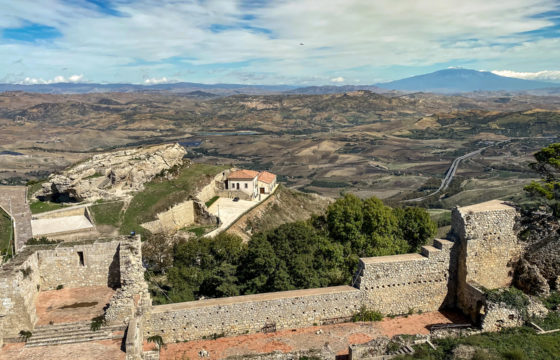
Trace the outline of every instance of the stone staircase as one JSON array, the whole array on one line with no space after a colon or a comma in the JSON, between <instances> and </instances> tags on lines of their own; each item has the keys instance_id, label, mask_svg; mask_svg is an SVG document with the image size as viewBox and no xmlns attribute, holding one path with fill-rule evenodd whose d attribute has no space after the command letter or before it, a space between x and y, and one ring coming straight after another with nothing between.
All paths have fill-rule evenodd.
<instances>
[{"instance_id":1,"label":"stone staircase","mask_svg":"<svg viewBox=\"0 0 560 360\"><path fill-rule=\"evenodd\" d=\"M115 339L123 338L126 326L105 326L95 332L90 329L91 322L76 322L74 323L69 323L49 325L39 326L34 329L31 336L26 343L26 347L47 346L52 345L67 344L85 342L98 340Z\"/></svg>"}]
</instances>

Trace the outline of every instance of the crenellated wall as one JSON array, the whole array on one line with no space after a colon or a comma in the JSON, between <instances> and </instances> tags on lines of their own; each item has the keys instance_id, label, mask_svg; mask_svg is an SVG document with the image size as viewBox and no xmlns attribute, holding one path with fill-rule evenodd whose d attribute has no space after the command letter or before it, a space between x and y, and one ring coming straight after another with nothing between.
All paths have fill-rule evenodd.
<instances>
[{"instance_id":1,"label":"crenellated wall","mask_svg":"<svg viewBox=\"0 0 560 360\"><path fill-rule=\"evenodd\" d=\"M358 288L362 291L364 297L363 302L368 308L375 309L385 314L403 314L412 310L433 311L453 304L453 296L449 296L450 279L454 279L454 274L450 271L453 243L446 240L436 239L433 246L423 246L421 254L408 254L367 258L360 259L360 269L362 274L357 284Z\"/></svg>"}]
</instances>

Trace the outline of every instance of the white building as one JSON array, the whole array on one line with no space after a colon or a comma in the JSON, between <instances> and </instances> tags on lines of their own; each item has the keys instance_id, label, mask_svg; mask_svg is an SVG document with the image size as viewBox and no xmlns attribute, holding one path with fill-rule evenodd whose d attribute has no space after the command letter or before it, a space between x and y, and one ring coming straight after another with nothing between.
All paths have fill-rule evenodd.
<instances>
[{"instance_id":1,"label":"white building","mask_svg":"<svg viewBox=\"0 0 560 360\"><path fill-rule=\"evenodd\" d=\"M259 194L267 194L271 193L274 189L276 185L277 181L277 179L276 175L266 171L265 171L258 173L258 190Z\"/></svg>"},{"instance_id":2,"label":"white building","mask_svg":"<svg viewBox=\"0 0 560 360\"><path fill-rule=\"evenodd\" d=\"M277 183L277 179L276 175L266 171L260 172L249 170L237 170L232 172L227 176L227 180L225 186L226 190L231 191L238 191L244 193L251 199L255 199L260 194L270 194L274 189Z\"/></svg>"},{"instance_id":3,"label":"white building","mask_svg":"<svg viewBox=\"0 0 560 360\"><path fill-rule=\"evenodd\" d=\"M230 173L227 178L226 187L227 190L239 191L244 193L248 195L249 197L253 198L257 197L258 179L259 172L251 170L238 170Z\"/></svg>"}]
</instances>

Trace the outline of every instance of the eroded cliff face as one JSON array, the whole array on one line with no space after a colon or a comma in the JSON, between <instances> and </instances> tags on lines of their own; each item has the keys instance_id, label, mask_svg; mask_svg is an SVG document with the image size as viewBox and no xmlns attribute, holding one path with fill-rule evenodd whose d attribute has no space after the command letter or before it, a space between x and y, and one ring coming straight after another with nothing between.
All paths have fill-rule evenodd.
<instances>
[{"instance_id":1,"label":"eroded cliff face","mask_svg":"<svg viewBox=\"0 0 560 360\"><path fill-rule=\"evenodd\" d=\"M560 282L560 219L548 214L535 212L533 213L523 214L518 223L520 241L524 246L524 252L522 258L516 265L514 280L515 285L529 294L538 295L544 295L548 294L550 290L559 290Z\"/></svg>"},{"instance_id":2,"label":"eroded cliff face","mask_svg":"<svg viewBox=\"0 0 560 360\"><path fill-rule=\"evenodd\" d=\"M181 164L186 153L185 149L178 144L159 145L99 154L84 162L74 166L60 174L54 174L50 176L48 182L44 183L42 189L33 195L39 198L43 197L48 199L59 198L77 201L94 201L100 199L116 199L125 197L129 194L143 189L144 184L163 172Z\"/></svg>"}]
</instances>

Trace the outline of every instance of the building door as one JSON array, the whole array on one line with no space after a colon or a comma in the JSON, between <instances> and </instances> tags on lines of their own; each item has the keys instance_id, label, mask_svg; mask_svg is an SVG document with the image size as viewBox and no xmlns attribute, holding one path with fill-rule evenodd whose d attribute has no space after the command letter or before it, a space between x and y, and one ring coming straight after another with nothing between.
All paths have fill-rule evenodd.
<instances>
[{"instance_id":1,"label":"building door","mask_svg":"<svg viewBox=\"0 0 560 360\"><path fill-rule=\"evenodd\" d=\"M260 188L260 193L263 194L265 193L265 188L263 187Z\"/></svg>"},{"instance_id":2,"label":"building door","mask_svg":"<svg viewBox=\"0 0 560 360\"><path fill-rule=\"evenodd\" d=\"M237 190L241 189L240 188L240 184L238 182L237 184Z\"/></svg>"}]
</instances>

